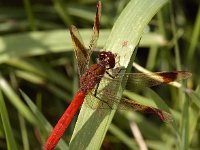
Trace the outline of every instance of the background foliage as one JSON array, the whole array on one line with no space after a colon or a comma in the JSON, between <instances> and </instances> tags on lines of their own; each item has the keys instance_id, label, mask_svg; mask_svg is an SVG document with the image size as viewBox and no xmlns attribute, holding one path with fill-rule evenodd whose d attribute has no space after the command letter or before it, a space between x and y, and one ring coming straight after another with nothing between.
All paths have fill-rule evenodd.
<instances>
[{"instance_id":1,"label":"background foliage","mask_svg":"<svg viewBox=\"0 0 200 150\"><path fill-rule=\"evenodd\" d=\"M45 0L29 1L7 0L0 2L0 112L1 116L0 123L0 149L26 149L41 149L51 129L51 125L55 125L57 121L70 102L78 88L78 80L73 50L68 30L69 24L74 24L79 28L85 43L89 43L95 10L96 0L80 0L76 1L70 0L55 0L49 1ZM131 112L118 112L115 116L102 145L102 149L120 149L124 148L133 149L139 149L138 139L132 134L138 131L142 134L144 141L149 149L199 149L200 145L199 141L200 131L199 119L200 99L199 89L200 77L200 70L198 66L198 59L200 56L200 44L199 40L200 26L200 4L198 0L178 0L167 3L156 15L152 20L146 29L146 35L142 41L136 57L136 62L145 68L152 71L162 71L185 70L189 71L193 73L193 77L183 84L188 88L194 90L188 94L177 88L170 86L160 86L153 89L157 93L150 91L143 93L143 97L164 100L168 105L175 119L175 124L167 124L160 121L156 116L147 114ZM100 35L98 43L98 47L103 47L109 35L111 29L116 19L129 1L125 0L122 1L102 0L103 6ZM67 147L74 128L76 118L75 118L60 144L62 148Z\"/></svg>"}]
</instances>

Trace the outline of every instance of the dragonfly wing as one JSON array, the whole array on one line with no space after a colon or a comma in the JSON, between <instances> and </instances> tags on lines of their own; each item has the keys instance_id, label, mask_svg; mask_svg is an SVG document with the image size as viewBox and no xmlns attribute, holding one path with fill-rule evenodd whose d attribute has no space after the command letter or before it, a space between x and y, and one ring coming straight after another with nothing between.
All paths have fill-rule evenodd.
<instances>
[{"instance_id":1,"label":"dragonfly wing","mask_svg":"<svg viewBox=\"0 0 200 150\"><path fill-rule=\"evenodd\" d=\"M139 103L133 100L125 99L127 98L122 98L119 105L119 109L129 109L135 111L143 112L146 113L150 113L157 114L161 120L165 122L169 122L173 121L172 115L169 113L165 111L151 106L147 106Z\"/></svg>"},{"instance_id":2,"label":"dragonfly wing","mask_svg":"<svg viewBox=\"0 0 200 150\"><path fill-rule=\"evenodd\" d=\"M89 45L89 55L91 55L92 51L96 48L97 42L99 35L100 22L101 14L101 1L98 1L96 8L96 15L94 19L94 23L93 28L92 38Z\"/></svg>"},{"instance_id":3,"label":"dragonfly wing","mask_svg":"<svg viewBox=\"0 0 200 150\"><path fill-rule=\"evenodd\" d=\"M131 100L124 98L120 98L118 97L110 91L108 90L104 90L104 91L97 94L97 97L93 97L95 96L91 93L87 96L91 97L87 99L86 102L87 106L88 106L93 109L115 109L126 110L137 111L146 113L150 113L158 115L161 120L165 122L169 122L173 121L172 115L169 113L163 110L159 109L155 107L144 105L137 102L133 100Z\"/></svg>"},{"instance_id":4,"label":"dragonfly wing","mask_svg":"<svg viewBox=\"0 0 200 150\"><path fill-rule=\"evenodd\" d=\"M78 30L75 26L71 25L70 30L71 37L74 48L75 54L77 61L78 67L78 71L80 76L85 72L88 67L89 60L89 56L88 51L85 47L81 37Z\"/></svg>"},{"instance_id":5,"label":"dragonfly wing","mask_svg":"<svg viewBox=\"0 0 200 150\"><path fill-rule=\"evenodd\" d=\"M165 111L152 106L145 105L141 104L134 100L130 100L125 98L120 98L115 95L118 95L114 92L120 85L121 81L129 79L130 82L132 86L140 87L149 86L147 87L154 86L161 84L169 83L173 81L178 80L185 79L191 76L191 73L187 72L179 71L175 72L160 72L144 74L145 73L137 73L121 74L117 74L117 76L113 79L112 79L108 77L103 77L101 81L101 85L105 84L106 88L100 89L98 89L97 98L93 96L94 92L94 90L93 90L90 98L87 102L87 104L91 107L89 108L98 109L117 109L117 108L121 109L137 111L148 113L152 113L157 114L160 118L162 120L166 122L169 122L173 120L171 114ZM108 81L109 82L111 83L107 85Z\"/></svg>"},{"instance_id":6,"label":"dragonfly wing","mask_svg":"<svg viewBox=\"0 0 200 150\"><path fill-rule=\"evenodd\" d=\"M70 32L72 41L74 46L74 49L76 57L78 64L78 70L80 77L85 72L88 67L90 56L94 49L96 48L97 42L99 35L100 18L101 16L101 3L102 2L98 1L97 6L96 15L94 21L93 31L92 38L90 42L89 49L86 49L84 45L83 41L76 27L72 25L70 28Z\"/></svg>"},{"instance_id":7,"label":"dragonfly wing","mask_svg":"<svg viewBox=\"0 0 200 150\"><path fill-rule=\"evenodd\" d=\"M117 74L115 78L113 79L109 79L112 80L114 82L120 82L118 81L122 79L122 82L126 80L128 80L127 83L128 86L133 87L133 89L140 89L145 87L149 87L156 86L162 84L166 84L171 82L180 80L189 78L192 74L190 72L180 71L176 71L172 72L162 72L144 73L133 73L121 74ZM109 80L108 78L107 80Z\"/></svg>"}]
</instances>

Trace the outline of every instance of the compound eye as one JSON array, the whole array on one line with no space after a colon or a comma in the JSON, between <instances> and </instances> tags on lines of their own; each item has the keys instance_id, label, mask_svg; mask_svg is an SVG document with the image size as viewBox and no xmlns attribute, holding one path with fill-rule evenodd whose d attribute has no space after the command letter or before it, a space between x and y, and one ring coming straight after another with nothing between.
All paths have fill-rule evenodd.
<instances>
[{"instance_id":1,"label":"compound eye","mask_svg":"<svg viewBox=\"0 0 200 150\"><path fill-rule=\"evenodd\" d=\"M106 55L103 51L102 53L100 53L99 57L99 61L103 61L106 57Z\"/></svg>"},{"instance_id":2,"label":"compound eye","mask_svg":"<svg viewBox=\"0 0 200 150\"><path fill-rule=\"evenodd\" d=\"M113 53L109 52L108 52L106 56L107 58L107 63L109 66L109 68L114 68L115 66L115 55Z\"/></svg>"},{"instance_id":3,"label":"compound eye","mask_svg":"<svg viewBox=\"0 0 200 150\"><path fill-rule=\"evenodd\" d=\"M102 64L104 64L107 69L109 69L114 68L115 64L115 55L114 54L110 52L104 52L106 51L102 52L99 54L98 61Z\"/></svg>"}]
</instances>

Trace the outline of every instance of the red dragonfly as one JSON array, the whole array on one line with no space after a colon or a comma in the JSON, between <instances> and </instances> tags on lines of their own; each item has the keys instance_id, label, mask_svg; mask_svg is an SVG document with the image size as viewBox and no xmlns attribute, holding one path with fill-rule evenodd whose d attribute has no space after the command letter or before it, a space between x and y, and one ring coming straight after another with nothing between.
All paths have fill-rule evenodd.
<instances>
[{"instance_id":1,"label":"red dragonfly","mask_svg":"<svg viewBox=\"0 0 200 150\"><path fill-rule=\"evenodd\" d=\"M54 148L63 134L66 129L69 125L72 119L82 104L86 96L91 94L93 92L95 97L100 100L102 104L97 106L100 108L109 108L113 109L113 103L117 103L123 108L127 107L135 111L140 111L150 113L154 113L158 115L162 121L166 121L170 119L170 114L160 109L148 106L145 106L135 101L126 99L127 98L121 98L121 100L112 93L112 88L107 88L110 90L99 90L98 87L99 83L102 82L102 77L104 80L109 80L115 87L120 85L118 80L130 78L136 85L135 86L139 85L148 86L153 86L165 83L168 83L176 80L183 79L190 77L192 73L182 71L172 72L159 72L146 74L142 73L137 73L123 74L117 73L114 75L107 72L107 71L115 68L115 63L116 55L111 52L103 51L98 55L97 63L92 65L88 68L90 57L93 51L96 47L99 34L99 29L101 13L101 4L100 0L97 4L96 17L95 15L93 30L92 38L90 42L89 49L86 49L81 38L77 29L74 25L70 27L70 32L72 40L74 47L75 53L78 63L78 72L80 76L80 88L71 103L62 116L54 128L46 143L45 150L50 150ZM97 97L102 95L106 100L102 100ZM106 73L110 76L104 77Z\"/></svg>"}]
</instances>

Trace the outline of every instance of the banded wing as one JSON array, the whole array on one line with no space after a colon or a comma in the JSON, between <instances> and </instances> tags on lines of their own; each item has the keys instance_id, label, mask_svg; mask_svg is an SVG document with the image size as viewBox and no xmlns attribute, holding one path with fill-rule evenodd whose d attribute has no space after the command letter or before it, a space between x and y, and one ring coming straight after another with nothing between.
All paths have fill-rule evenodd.
<instances>
[{"instance_id":1,"label":"banded wing","mask_svg":"<svg viewBox=\"0 0 200 150\"><path fill-rule=\"evenodd\" d=\"M118 74L116 78L112 79L103 77L105 78L100 82L104 82L110 81L110 84L106 85L107 87L102 90L98 91L96 100L94 103L94 99L93 97L92 101L87 100L86 102L90 108L97 109L95 108L104 109L124 109L136 111L139 111L147 113L152 113L157 114L160 118L162 120L166 122L168 122L172 121L172 119L171 115L167 112L163 110L159 109L155 107L145 105L138 103L138 100L132 100L125 98L121 98L117 97L115 91L120 84L120 79L122 79L122 75ZM191 72L178 71L174 71L176 72L166 72L144 73L134 73L124 74L122 82L123 82L123 80L129 79L128 84L135 86L138 88L156 86L156 85L169 83L174 81L177 80L185 79L191 76ZM91 94L88 96L92 96Z\"/></svg>"},{"instance_id":2,"label":"banded wing","mask_svg":"<svg viewBox=\"0 0 200 150\"><path fill-rule=\"evenodd\" d=\"M88 68L90 57L91 54L96 47L97 42L99 34L99 28L101 12L101 4L100 0L97 4L96 17L95 15L93 30L92 38L90 42L89 49L88 49L85 47L82 39L77 28L75 26L71 25L70 30L71 37L74 48L76 59L77 59L78 69L79 76L81 77L82 75Z\"/></svg>"},{"instance_id":3,"label":"banded wing","mask_svg":"<svg viewBox=\"0 0 200 150\"><path fill-rule=\"evenodd\" d=\"M173 118L171 114L163 110L159 109L155 107L144 105L139 103L134 100L130 100L125 98L122 98L119 105L119 108L127 108L134 111L144 112L145 113L150 113L158 115L158 116L160 119L161 120L165 122L169 122L173 121Z\"/></svg>"},{"instance_id":4,"label":"banded wing","mask_svg":"<svg viewBox=\"0 0 200 150\"><path fill-rule=\"evenodd\" d=\"M156 86L162 84L166 84L170 83L174 81L177 81L189 78L192 74L190 72L182 71L176 71L172 72L161 72L145 73L141 73L127 74L126 73L125 78L129 78L128 79L127 85L133 87L140 88L145 87L149 87Z\"/></svg>"},{"instance_id":5,"label":"banded wing","mask_svg":"<svg viewBox=\"0 0 200 150\"><path fill-rule=\"evenodd\" d=\"M96 48L97 42L99 35L100 22L101 16L101 1L98 1L96 8L96 15L94 21L93 29L92 38L90 42L89 49L89 55L91 55L92 51Z\"/></svg>"},{"instance_id":6,"label":"banded wing","mask_svg":"<svg viewBox=\"0 0 200 150\"><path fill-rule=\"evenodd\" d=\"M174 71L172 72L161 72L143 73L128 73L122 74L120 73L116 74L112 74L113 79L112 77L111 79L111 75L108 75L108 77L103 76L99 76L99 78L102 78L101 83L101 84L104 88L105 86L107 90L109 89L111 93L115 89L121 85L121 83L126 82L129 87L133 87L136 89L140 89L146 87L150 87L159 85L163 84L167 84L172 82L181 80L186 79L192 76L193 75L189 72L185 71ZM98 87L98 91L102 91L105 89L99 89ZM109 83L111 84L108 84Z\"/></svg>"},{"instance_id":7,"label":"banded wing","mask_svg":"<svg viewBox=\"0 0 200 150\"><path fill-rule=\"evenodd\" d=\"M105 77L103 77L101 83L101 84L106 86L107 83L110 82L112 86L113 87L109 87L109 89L113 89L120 86L121 83L126 82L128 87L132 87L132 89L140 89L146 87L151 87L163 84L167 84L172 82L181 80L186 79L192 76L193 75L189 72L185 71L175 71L171 72L161 72L143 73L127 73L123 74L119 73L117 74L113 74L111 75L115 78Z\"/></svg>"},{"instance_id":8,"label":"banded wing","mask_svg":"<svg viewBox=\"0 0 200 150\"><path fill-rule=\"evenodd\" d=\"M82 75L88 67L89 61L88 49L85 48L87 47L85 47L81 37L78 30L75 26L71 25L70 30L71 37L74 48L76 59L77 59L78 69L79 76L83 76Z\"/></svg>"},{"instance_id":9,"label":"banded wing","mask_svg":"<svg viewBox=\"0 0 200 150\"><path fill-rule=\"evenodd\" d=\"M140 88L156 86L161 84L165 84L170 83L174 81L177 81L191 77L192 74L190 72L184 71L175 71L171 72L161 72L143 73L135 73L117 74L115 78L113 79L108 79L107 77L107 80L109 80L113 82L119 82L120 78L124 83L127 79L127 85L128 87L132 87L136 89L140 89Z\"/></svg>"},{"instance_id":10,"label":"banded wing","mask_svg":"<svg viewBox=\"0 0 200 150\"><path fill-rule=\"evenodd\" d=\"M169 122L173 121L173 118L171 114L166 111L153 106L145 105L135 100L126 98L124 97L120 98L115 95L114 95L108 91L106 91L103 93L99 92L97 97L91 97L93 102L92 102L87 99L87 101L86 102L88 107L94 109L110 109L127 110L139 112L154 114L156 114L160 119L161 120L165 122ZM89 95L87 96L91 96L93 95Z\"/></svg>"}]
</instances>

